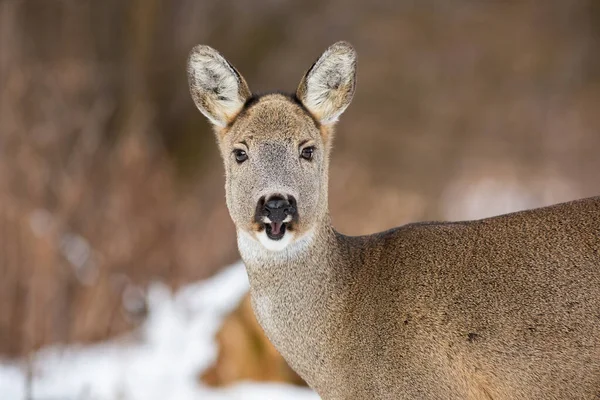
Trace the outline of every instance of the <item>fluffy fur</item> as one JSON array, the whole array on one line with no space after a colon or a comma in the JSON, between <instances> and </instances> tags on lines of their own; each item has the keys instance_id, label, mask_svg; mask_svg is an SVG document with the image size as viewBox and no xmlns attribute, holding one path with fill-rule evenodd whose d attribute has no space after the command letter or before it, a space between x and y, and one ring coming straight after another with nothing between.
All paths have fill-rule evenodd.
<instances>
[{"instance_id":1,"label":"fluffy fur","mask_svg":"<svg viewBox=\"0 0 600 400\"><path fill-rule=\"evenodd\" d=\"M241 76L234 67L230 64L215 50L207 46L199 45L192 50L188 59L188 80L191 94L198 109L215 125L222 128L237 115L250 95L250 90Z\"/></svg>"},{"instance_id":2,"label":"fluffy fur","mask_svg":"<svg viewBox=\"0 0 600 400\"><path fill-rule=\"evenodd\" d=\"M311 113L323 124L329 124L334 123L350 104L355 90L356 60L356 53L350 44L344 42L338 42L327 49L308 71L298 87L297 96Z\"/></svg>"}]
</instances>

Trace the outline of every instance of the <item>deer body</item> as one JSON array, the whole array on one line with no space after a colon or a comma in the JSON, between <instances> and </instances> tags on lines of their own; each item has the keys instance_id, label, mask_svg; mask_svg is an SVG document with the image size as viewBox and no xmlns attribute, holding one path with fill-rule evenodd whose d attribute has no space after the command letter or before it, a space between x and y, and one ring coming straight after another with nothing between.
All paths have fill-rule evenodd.
<instances>
[{"instance_id":1,"label":"deer body","mask_svg":"<svg viewBox=\"0 0 600 400\"><path fill-rule=\"evenodd\" d=\"M326 51L303 78L295 97L274 94L254 98L240 74L214 50L202 45L192 51L189 64L190 87L197 106L213 122L225 164L227 203L237 229L239 250L248 270L254 312L270 340L292 366L324 399L592 399L600 397L600 197L470 222L410 224L371 236L350 237L339 234L331 226L327 203L328 157L334 122L349 103L354 89L355 52L349 45L339 42Z\"/></svg>"},{"instance_id":2,"label":"deer body","mask_svg":"<svg viewBox=\"0 0 600 400\"><path fill-rule=\"evenodd\" d=\"M596 198L472 222L412 224L379 234L365 237L348 237L338 234L328 226L301 255L294 255L294 271L289 271L290 259L244 252L245 245L240 246L251 281L251 293L258 319L269 337L294 368L325 398L494 399L564 399L595 398L600 386L600 199Z\"/></svg>"}]
</instances>

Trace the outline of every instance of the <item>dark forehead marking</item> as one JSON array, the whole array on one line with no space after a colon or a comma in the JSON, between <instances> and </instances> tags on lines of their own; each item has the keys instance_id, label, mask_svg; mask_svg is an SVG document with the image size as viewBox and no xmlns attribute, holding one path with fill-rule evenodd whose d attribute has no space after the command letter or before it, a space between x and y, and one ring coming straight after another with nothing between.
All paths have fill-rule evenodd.
<instances>
[{"instance_id":1,"label":"dark forehead marking","mask_svg":"<svg viewBox=\"0 0 600 400\"><path fill-rule=\"evenodd\" d=\"M314 123L316 128L319 129L320 127L320 123L308 109L304 105L296 95L283 92L268 92L266 93L254 94L249 98L246 101L242 109L236 116L236 117L229 122L228 127L229 129L236 122L239 117L244 115L248 110L258 103L260 99L266 96L273 94L278 94L289 100L291 102L299 107L305 114L311 118Z\"/></svg>"}]
</instances>

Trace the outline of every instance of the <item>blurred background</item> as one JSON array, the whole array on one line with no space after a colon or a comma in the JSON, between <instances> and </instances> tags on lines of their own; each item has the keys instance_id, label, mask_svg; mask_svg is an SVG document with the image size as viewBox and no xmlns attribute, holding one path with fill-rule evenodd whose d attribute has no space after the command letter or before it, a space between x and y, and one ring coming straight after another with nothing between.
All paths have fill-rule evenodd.
<instances>
[{"instance_id":1,"label":"blurred background","mask_svg":"<svg viewBox=\"0 0 600 400\"><path fill-rule=\"evenodd\" d=\"M196 398L199 389L226 387L201 393L246 399L255 391L249 381L301 383L262 336L245 297L243 266L223 269L239 260L233 225L225 208L223 171L209 124L195 108L188 91L185 62L189 49L200 42L216 48L241 71L253 91L294 90L306 69L333 41L348 40L359 54L357 93L338 126L330 174L330 205L334 224L342 233L354 235L370 233L416 220L476 218L600 194L600 2L595 0L503 1L319 1L263 0L259 1L133 0L0 0L0 361L0 392L24 399L146 399L131 381L157 383L168 398ZM179 360L139 355L151 345L169 344L161 354L175 354L173 342L192 342L203 334L210 349L182 373L192 385L182 394L174 365ZM221 299L210 325L197 318L233 285L236 295ZM96 365L119 365L130 373L108 379ZM51 374L58 362L68 371L91 369L85 377ZM278 391L255 398L276 398L294 390L279 384ZM104 346L120 348L109 362ZM299 388L291 398L311 395ZM140 352L123 361L130 348ZM172 371L168 383L161 373ZM151 375L145 368L157 362Z\"/></svg>"}]
</instances>

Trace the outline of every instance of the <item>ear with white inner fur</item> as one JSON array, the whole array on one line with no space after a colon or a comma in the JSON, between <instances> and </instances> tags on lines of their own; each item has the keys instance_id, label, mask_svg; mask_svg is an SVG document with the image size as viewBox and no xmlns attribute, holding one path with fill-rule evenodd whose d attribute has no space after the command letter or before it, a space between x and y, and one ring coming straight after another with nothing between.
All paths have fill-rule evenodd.
<instances>
[{"instance_id":1,"label":"ear with white inner fur","mask_svg":"<svg viewBox=\"0 0 600 400\"><path fill-rule=\"evenodd\" d=\"M356 52L349 43L341 41L330 46L308 71L303 78L297 90L296 96L313 115L323 124L328 124L336 122L338 118L345 110L351 102L355 90L356 62Z\"/></svg>"},{"instance_id":2,"label":"ear with white inner fur","mask_svg":"<svg viewBox=\"0 0 600 400\"><path fill-rule=\"evenodd\" d=\"M190 91L196 106L213 124L219 127L225 127L242 109L245 101L252 95L244 79L229 62L215 50L208 46L198 45L193 48L189 55L187 68Z\"/></svg>"}]
</instances>

